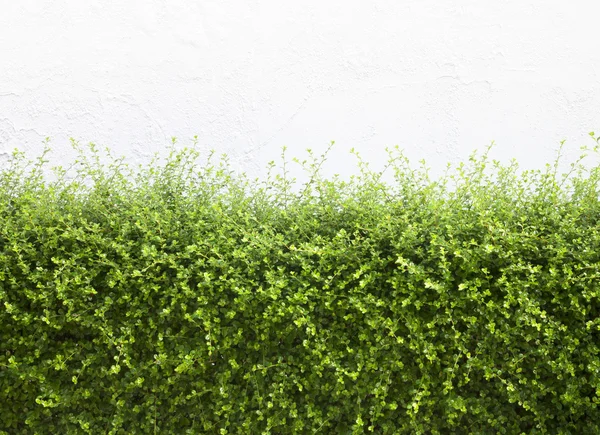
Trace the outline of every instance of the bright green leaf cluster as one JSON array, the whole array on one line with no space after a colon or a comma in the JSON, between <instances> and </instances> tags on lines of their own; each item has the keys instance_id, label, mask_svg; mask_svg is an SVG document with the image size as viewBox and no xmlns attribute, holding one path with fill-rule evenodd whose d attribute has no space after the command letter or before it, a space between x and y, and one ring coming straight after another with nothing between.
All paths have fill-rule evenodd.
<instances>
[{"instance_id":1,"label":"bright green leaf cluster","mask_svg":"<svg viewBox=\"0 0 600 435\"><path fill-rule=\"evenodd\" d=\"M396 148L383 172L375 172L359 159L359 174L347 180L322 176L323 155L298 162L307 172L306 184L290 179L284 155L281 171L272 163L267 181L250 180L235 174L225 159L203 158L195 149L173 150L166 161L134 169L92 147L80 149L80 159L70 171L58 169L48 177L43 156L31 164L18 152L0 175L0 434L161 433L269 434L290 433L457 433L598 433L600 421L600 167L586 167L578 160L563 177L552 164L543 170L520 171L515 162L506 165L477 154L441 179L431 180L425 169L413 169Z\"/></svg>"}]
</instances>

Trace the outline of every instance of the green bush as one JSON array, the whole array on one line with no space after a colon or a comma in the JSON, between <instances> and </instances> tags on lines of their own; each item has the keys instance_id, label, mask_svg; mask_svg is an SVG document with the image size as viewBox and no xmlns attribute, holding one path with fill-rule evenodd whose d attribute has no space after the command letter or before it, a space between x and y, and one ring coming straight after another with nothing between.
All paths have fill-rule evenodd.
<instances>
[{"instance_id":1,"label":"green bush","mask_svg":"<svg viewBox=\"0 0 600 435\"><path fill-rule=\"evenodd\" d=\"M431 179L424 168L413 170L399 150L392 150L384 172L373 171L359 159L357 175L349 179L322 176L323 155L298 162L308 173L305 184L292 181L284 155L282 168L271 164L268 180L261 182L235 174L225 159L204 158L194 149L172 151L168 160L134 169L92 147L82 149L76 166L49 176L44 155L32 163L17 153L0 176L0 434L135 433L419 433L423 434L472 433L599 433L600 421L600 167L575 162L565 176L558 173L558 164L527 171L477 155L439 179Z\"/></svg>"}]
</instances>

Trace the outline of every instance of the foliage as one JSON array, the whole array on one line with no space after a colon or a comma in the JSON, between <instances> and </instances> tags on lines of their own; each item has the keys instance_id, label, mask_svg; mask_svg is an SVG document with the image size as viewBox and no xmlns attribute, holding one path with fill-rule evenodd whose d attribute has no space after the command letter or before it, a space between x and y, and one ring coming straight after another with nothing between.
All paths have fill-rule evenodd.
<instances>
[{"instance_id":1,"label":"foliage","mask_svg":"<svg viewBox=\"0 0 600 435\"><path fill-rule=\"evenodd\" d=\"M322 177L323 155L296 162L307 171L307 183L299 184L289 178L284 154L281 168L272 163L269 178L263 182L234 174L226 159L204 158L195 149L173 150L167 160L134 170L119 159L73 143L80 151L78 163L70 170L56 169L54 177L47 176L45 154L32 163L18 152L0 176L0 434L43 433L369 433L597 433L600 422L600 240L599 167L586 167L578 160L564 176L558 173L558 163L541 170L520 171L515 162L504 164L476 154L443 177L432 181L425 169L413 169L398 149L391 150L385 172L372 171L359 157L359 172L349 180Z\"/></svg>"}]
</instances>

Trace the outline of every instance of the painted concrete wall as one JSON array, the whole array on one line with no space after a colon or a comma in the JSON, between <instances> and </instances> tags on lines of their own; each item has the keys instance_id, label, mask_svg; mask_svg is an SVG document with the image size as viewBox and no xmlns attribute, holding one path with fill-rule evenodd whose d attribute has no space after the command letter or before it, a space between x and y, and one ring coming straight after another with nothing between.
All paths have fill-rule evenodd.
<instances>
[{"instance_id":1,"label":"painted concrete wall","mask_svg":"<svg viewBox=\"0 0 600 435\"><path fill-rule=\"evenodd\" d=\"M463 157L495 140L497 157L515 157L529 167L551 158L561 139L566 139L569 151L588 143L587 132L600 129L600 3L588 0L563 1L553 0L305 0L291 3L273 0L83 0L0 0L0 154L17 147L29 151L40 150L42 140L48 135L63 159L68 155L68 137L109 146L138 162L163 149L174 135L185 145L197 134L200 146L229 153L234 163L251 172L279 154L284 144L296 155L308 147L321 151L331 139L337 142L333 170L344 173L350 158L346 151L353 146L376 164L384 160L384 146L401 145L413 159L425 157L434 167Z\"/></svg>"}]
</instances>

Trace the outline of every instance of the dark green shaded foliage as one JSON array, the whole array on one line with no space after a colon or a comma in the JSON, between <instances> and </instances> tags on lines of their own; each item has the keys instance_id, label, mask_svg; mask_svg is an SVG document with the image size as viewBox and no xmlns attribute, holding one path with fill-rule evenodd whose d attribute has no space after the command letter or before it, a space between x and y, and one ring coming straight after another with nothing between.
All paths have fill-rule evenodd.
<instances>
[{"instance_id":1,"label":"dark green shaded foliage","mask_svg":"<svg viewBox=\"0 0 600 435\"><path fill-rule=\"evenodd\" d=\"M476 155L445 178L431 181L425 170L413 170L399 152L393 150L384 177L360 162L360 174L348 181L320 177L321 158L301 162L311 180L300 187L287 178L287 167L261 184L233 174L225 160L200 161L196 150L173 151L167 162L134 171L115 158L106 164L93 146L83 150L73 173L58 170L53 182L43 174L44 157L30 167L19 153L0 177L0 434L128 433L423 433L531 433L594 434L600 425L600 243L598 190L600 169L574 164L568 176L558 175L555 167L519 173L515 164L504 165Z\"/></svg>"}]
</instances>

